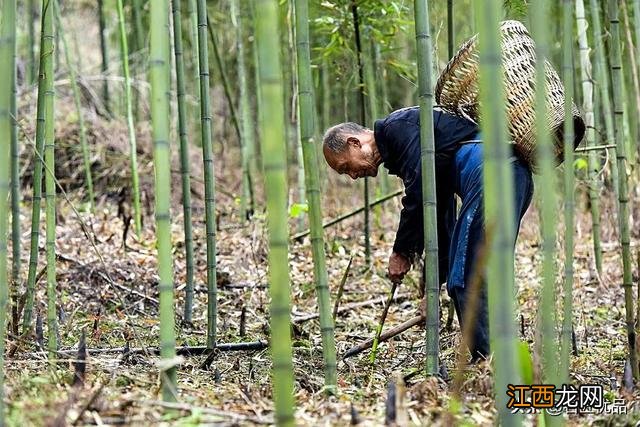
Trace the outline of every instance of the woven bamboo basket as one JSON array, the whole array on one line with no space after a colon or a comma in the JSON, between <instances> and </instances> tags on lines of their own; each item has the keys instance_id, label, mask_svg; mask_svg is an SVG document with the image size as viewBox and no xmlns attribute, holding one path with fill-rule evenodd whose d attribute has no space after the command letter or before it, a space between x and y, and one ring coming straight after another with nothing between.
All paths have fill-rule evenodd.
<instances>
[{"instance_id":1,"label":"woven bamboo basket","mask_svg":"<svg viewBox=\"0 0 640 427\"><path fill-rule=\"evenodd\" d=\"M517 21L505 21L501 23L502 51L506 97L506 108L509 125L509 131L516 153L535 170L536 162L535 117L535 71L536 58L534 42L523 24ZM469 118L477 122L479 118L478 93L478 52L476 35L463 44L439 77L435 91L436 103L446 111ZM554 154L558 165L563 161L564 90L561 80L548 60L545 64L548 114L548 125L554 141ZM575 132L574 149L581 141L585 132L585 125L580 112L573 103L573 119Z\"/></svg>"}]
</instances>

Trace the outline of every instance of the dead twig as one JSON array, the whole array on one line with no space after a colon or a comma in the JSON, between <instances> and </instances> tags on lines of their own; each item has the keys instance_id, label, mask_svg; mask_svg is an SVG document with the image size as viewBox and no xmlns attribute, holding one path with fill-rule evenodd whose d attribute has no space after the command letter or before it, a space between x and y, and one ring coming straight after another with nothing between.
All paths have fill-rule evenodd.
<instances>
[{"instance_id":1,"label":"dead twig","mask_svg":"<svg viewBox=\"0 0 640 427\"><path fill-rule=\"evenodd\" d=\"M380 297L364 301L351 303L344 305L337 310L338 314L354 310L354 309L382 303L386 301L386 296ZM295 324L299 324L315 319L319 317L319 313L314 313L312 314L303 315L293 318L292 321ZM393 298L393 302L401 302L409 298L411 294L405 293L404 294L400 294Z\"/></svg>"},{"instance_id":2,"label":"dead twig","mask_svg":"<svg viewBox=\"0 0 640 427\"><path fill-rule=\"evenodd\" d=\"M383 342L398 335L411 328L424 322L426 317L418 315L402 323L385 331L380 334L379 342ZM374 339L372 338L351 348L343 355L343 359L356 355L372 347Z\"/></svg>"},{"instance_id":3,"label":"dead twig","mask_svg":"<svg viewBox=\"0 0 640 427\"><path fill-rule=\"evenodd\" d=\"M274 420L270 417L250 417L236 414L226 410L216 410L211 408L194 406L183 403L173 402L168 402L153 400L147 400L143 401L139 401L131 402L144 405L153 406L158 406L170 409L182 410L191 412L196 411L199 413L221 417L223 419L230 419L237 422L244 421L259 424L273 424Z\"/></svg>"},{"instance_id":4,"label":"dead twig","mask_svg":"<svg viewBox=\"0 0 640 427\"><path fill-rule=\"evenodd\" d=\"M385 305L379 321L373 341L372 346L372 350L370 356L370 363L374 366L377 353L378 346L383 327L390 307L396 290L399 282L394 280L392 283L392 287L390 291L389 297Z\"/></svg>"},{"instance_id":5,"label":"dead twig","mask_svg":"<svg viewBox=\"0 0 640 427\"><path fill-rule=\"evenodd\" d=\"M141 348L114 347L112 348L104 348L86 349L87 355L96 354L106 354L127 353L128 355L135 354L147 354L160 355L160 349L151 347ZM216 345L215 350L223 352L230 351L253 351L262 350L268 347L268 342L264 341L256 341L254 342L224 343ZM176 355L187 356L196 356L206 354L212 350L204 346L184 346L180 347L176 347ZM60 356L76 356L79 350L75 349L73 350L58 350L57 353ZM37 351L39 352L23 353L19 354L23 357L28 358L45 355L46 351Z\"/></svg>"},{"instance_id":6,"label":"dead twig","mask_svg":"<svg viewBox=\"0 0 640 427\"><path fill-rule=\"evenodd\" d=\"M343 294L344 288L352 263L353 259L353 255L351 255L348 263L343 274L337 293L333 311L332 316L334 323L335 323L337 316L340 302Z\"/></svg>"}]
</instances>

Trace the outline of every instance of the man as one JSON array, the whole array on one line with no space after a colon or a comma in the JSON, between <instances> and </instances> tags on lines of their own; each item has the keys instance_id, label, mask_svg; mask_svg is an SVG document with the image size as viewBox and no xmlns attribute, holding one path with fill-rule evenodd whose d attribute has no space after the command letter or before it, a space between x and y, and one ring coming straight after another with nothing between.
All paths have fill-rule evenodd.
<instances>
[{"instance_id":1,"label":"man","mask_svg":"<svg viewBox=\"0 0 640 427\"><path fill-rule=\"evenodd\" d=\"M439 269L440 283L447 282L447 290L452 299L461 326L466 315L465 310L469 301L469 289L484 236L482 164L482 145L477 125L472 121L434 109L433 113L434 123ZM323 150L326 161L337 173L349 175L353 179L376 176L381 163L392 174L402 178L405 188L399 224L388 266L388 276L393 281L401 281L410 268L413 260L424 251L421 175L419 107L410 107L393 112L386 118L375 122L374 131L353 123L343 123L328 129L324 137ZM514 174L514 222L517 230L530 203L533 192L533 183L530 168L514 155L510 159ZM486 358L489 353L489 341L486 288L483 284L478 295L479 301L470 336L472 360ZM461 198L462 203L457 222L455 216L455 193Z\"/></svg>"}]
</instances>

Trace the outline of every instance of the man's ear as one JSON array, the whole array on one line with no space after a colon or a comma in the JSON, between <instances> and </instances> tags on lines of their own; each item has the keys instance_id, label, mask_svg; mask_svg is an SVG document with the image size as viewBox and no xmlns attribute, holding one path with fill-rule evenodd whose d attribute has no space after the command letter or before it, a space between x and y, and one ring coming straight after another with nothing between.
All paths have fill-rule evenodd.
<instances>
[{"instance_id":1,"label":"man's ear","mask_svg":"<svg viewBox=\"0 0 640 427\"><path fill-rule=\"evenodd\" d=\"M347 143L350 145L352 145L358 148L360 148L362 144L360 140L357 137L351 136L347 138Z\"/></svg>"}]
</instances>

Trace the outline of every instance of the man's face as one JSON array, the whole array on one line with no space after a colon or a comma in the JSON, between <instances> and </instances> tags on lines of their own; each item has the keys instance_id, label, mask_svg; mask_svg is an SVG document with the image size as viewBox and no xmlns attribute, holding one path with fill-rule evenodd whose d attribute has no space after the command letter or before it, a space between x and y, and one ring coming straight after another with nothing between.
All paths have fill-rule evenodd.
<instances>
[{"instance_id":1,"label":"man's face","mask_svg":"<svg viewBox=\"0 0 640 427\"><path fill-rule=\"evenodd\" d=\"M325 147L323 150L325 158L330 167L340 174L347 174L354 180L365 176L374 177L378 174L378 166L374 159L372 147L372 137L366 134L361 134L347 137L347 143L348 147L343 153L336 153Z\"/></svg>"}]
</instances>

